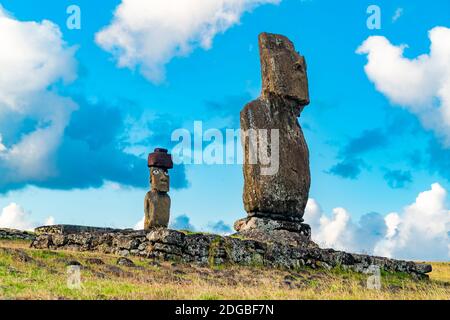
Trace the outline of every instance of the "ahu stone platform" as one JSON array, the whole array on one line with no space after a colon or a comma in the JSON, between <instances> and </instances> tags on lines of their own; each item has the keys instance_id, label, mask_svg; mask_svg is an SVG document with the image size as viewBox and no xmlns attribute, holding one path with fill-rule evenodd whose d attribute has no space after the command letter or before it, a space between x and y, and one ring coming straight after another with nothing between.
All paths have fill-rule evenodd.
<instances>
[{"instance_id":1,"label":"ahu stone platform","mask_svg":"<svg viewBox=\"0 0 450 320\"><path fill-rule=\"evenodd\" d=\"M31 232L24 231L13 229L4 228L0 228L0 241L3 240L22 240L31 241L35 239L35 234Z\"/></svg>"},{"instance_id":2,"label":"ahu stone platform","mask_svg":"<svg viewBox=\"0 0 450 320\"><path fill-rule=\"evenodd\" d=\"M80 232L72 232L78 228L65 228L63 233L59 227L51 227L48 231L54 230L57 232L39 233L30 246L39 249L86 251L94 251L125 256L136 256L145 258L213 266L225 264L236 265L261 266L288 269L293 269L303 266L329 269L336 267L353 270L357 272L364 272L370 265L377 265L383 270L390 272L404 272L419 277L423 277L431 271L431 265L359 254L352 254L331 249L322 249L313 243L302 245L281 243L277 241L249 239L239 233L231 236L221 236L212 234L194 233L173 230L162 228L153 229L149 231L115 230L111 232L95 228L87 229L94 231L86 232L84 228L79 228Z\"/></svg>"}]
</instances>

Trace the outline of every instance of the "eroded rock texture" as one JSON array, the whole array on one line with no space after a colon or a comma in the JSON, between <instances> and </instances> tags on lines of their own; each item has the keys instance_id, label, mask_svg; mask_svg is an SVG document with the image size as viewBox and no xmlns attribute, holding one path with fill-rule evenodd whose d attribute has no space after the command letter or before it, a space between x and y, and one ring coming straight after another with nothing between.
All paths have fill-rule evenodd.
<instances>
[{"instance_id":1,"label":"eroded rock texture","mask_svg":"<svg viewBox=\"0 0 450 320\"><path fill-rule=\"evenodd\" d=\"M35 234L31 232L24 231L13 229L4 228L0 228L0 240L34 240L35 238Z\"/></svg>"},{"instance_id":2,"label":"eroded rock texture","mask_svg":"<svg viewBox=\"0 0 450 320\"><path fill-rule=\"evenodd\" d=\"M252 131L258 133L265 129L268 135L274 138L270 130L279 130L279 141L278 150L267 142L275 142L258 134L256 145L250 138L243 138L244 156L244 190L243 197L245 209L250 217L257 217L269 219L301 222L308 198L310 183L309 156L308 148L299 123L298 118L305 105L309 104L308 84L305 59L297 53L291 41L284 36L266 33L262 33L259 37L259 41L262 75L262 92L260 97L246 105L241 112L241 130L249 137ZM253 159L262 152L267 152L267 145L271 152L278 152L278 170L273 174L263 173L266 166L259 161L255 164Z\"/></svg>"},{"instance_id":3,"label":"eroded rock texture","mask_svg":"<svg viewBox=\"0 0 450 320\"><path fill-rule=\"evenodd\" d=\"M303 223L254 217L249 217L236 221L234 227L238 236L239 236L264 242L278 242L287 245L308 248L316 248L319 246L311 240L311 229L309 225Z\"/></svg>"},{"instance_id":4,"label":"eroded rock texture","mask_svg":"<svg viewBox=\"0 0 450 320\"><path fill-rule=\"evenodd\" d=\"M321 249L317 247L294 246L278 242L264 242L231 236L227 237L210 234L189 234L164 228L155 228L150 231L146 231L98 232L87 232L68 234L40 234L33 242L31 246L40 249L53 249L83 251L95 251L115 254L123 256L139 256L145 258L167 260L204 265L234 264L243 265L252 265L290 269L306 265L315 268L325 268L340 267L353 270L357 272L364 272L370 265L377 265L382 269L389 272L404 272L419 276L431 272L431 265L364 255L347 253L330 249Z\"/></svg>"},{"instance_id":5,"label":"eroded rock texture","mask_svg":"<svg viewBox=\"0 0 450 320\"><path fill-rule=\"evenodd\" d=\"M47 233L52 234L70 234L88 232L114 232L123 231L123 229L117 229L102 227L83 226L75 225L66 225L63 224L59 225L42 226L34 229L36 234L43 234Z\"/></svg>"},{"instance_id":6,"label":"eroded rock texture","mask_svg":"<svg viewBox=\"0 0 450 320\"><path fill-rule=\"evenodd\" d=\"M170 178L168 170L173 168L172 156L169 154L167 149L160 148L156 148L153 153L150 153L148 157L148 165L150 172L150 178L151 190L146 195L144 199L144 212L145 216L144 223L144 229L148 230L155 227L167 227L169 223L170 217L171 198L168 194L170 187Z\"/></svg>"}]
</instances>

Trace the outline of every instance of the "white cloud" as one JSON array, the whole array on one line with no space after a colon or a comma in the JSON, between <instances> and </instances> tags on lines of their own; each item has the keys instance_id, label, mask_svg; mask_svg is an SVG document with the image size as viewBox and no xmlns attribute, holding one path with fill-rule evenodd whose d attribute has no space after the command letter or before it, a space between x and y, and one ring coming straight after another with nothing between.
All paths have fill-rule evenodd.
<instances>
[{"instance_id":1,"label":"white cloud","mask_svg":"<svg viewBox=\"0 0 450 320\"><path fill-rule=\"evenodd\" d=\"M450 240L449 236L450 226L450 211L445 207L446 191L441 185L434 183L430 190L420 193L414 203L404 208L402 213L390 213L383 218L380 214L370 213L363 216L358 223L353 223L350 214L343 208L334 208L332 218L323 213L320 207L314 199L310 199L305 211L305 222L311 224L313 240L323 247L331 247L336 249L357 252L362 252L401 259L426 260L448 260L450 256Z\"/></svg>"},{"instance_id":2,"label":"white cloud","mask_svg":"<svg viewBox=\"0 0 450 320\"><path fill-rule=\"evenodd\" d=\"M445 139L446 144L450 146L450 29L445 27L436 27L429 31L429 37L431 42L429 54L423 54L413 59L407 58L403 55L406 45L395 46L382 36L370 36L357 50L358 54L367 54L368 61L365 67L366 74L380 92L390 99L392 103L402 106L418 116L425 128L434 130Z\"/></svg>"},{"instance_id":3,"label":"white cloud","mask_svg":"<svg viewBox=\"0 0 450 320\"><path fill-rule=\"evenodd\" d=\"M0 5L0 38L2 42L2 50L0 50L0 92L0 103L4 106L14 108L26 107L27 103L24 98L34 93L46 90L49 85L59 80L70 81L74 80L76 76L76 64L73 56L75 49L66 47L58 26L47 20L38 23L33 21L23 22L15 19L6 13Z\"/></svg>"},{"instance_id":4,"label":"white cloud","mask_svg":"<svg viewBox=\"0 0 450 320\"><path fill-rule=\"evenodd\" d=\"M0 6L0 38L2 42L0 53L0 118L27 117L36 121L37 125L35 130L21 136L20 140L11 145L6 145L1 136L2 132L0 127L0 168L4 173L2 179L4 183L18 183L32 179L37 180L44 179L56 173L51 160L53 154L61 142L62 136L71 114L78 106L70 99L59 96L51 86L60 81L66 82L74 80L76 76L76 61L74 57L75 49L69 48L63 40L58 26L47 20L40 22L16 20Z\"/></svg>"},{"instance_id":5,"label":"white cloud","mask_svg":"<svg viewBox=\"0 0 450 320\"><path fill-rule=\"evenodd\" d=\"M156 83L164 80L165 76L164 66L173 58L179 56L186 56L198 47L209 49L216 34L222 33L239 22L242 15L258 6L266 4L277 4L282 0L151 0L147 1L135 0L122 0L121 4L117 7L112 23L96 34L96 42L105 50L113 53L118 62L118 67L127 67L133 69L137 66L144 77Z\"/></svg>"},{"instance_id":6,"label":"white cloud","mask_svg":"<svg viewBox=\"0 0 450 320\"><path fill-rule=\"evenodd\" d=\"M392 214L385 218L391 218L396 215L394 224L395 230L387 234L385 239L379 242L375 248L374 253L390 257L407 257L412 259L437 260L444 258L450 258L448 248L450 241L448 234L450 230L450 211L445 207L446 191L441 185L434 183L430 190L420 193L414 203L404 208L402 215Z\"/></svg>"},{"instance_id":7,"label":"white cloud","mask_svg":"<svg viewBox=\"0 0 450 320\"><path fill-rule=\"evenodd\" d=\"M309 199L305 212L305 222L311 225L313 240L322 247L331 247L340 250L345 250L355 252L360 252L371 253L377 242L382 238L386 231L383 218L380 214L374 213L369 213L361 217L360 221L357 224L352 221L351 215L345 208L336 208L332 210L332 216L330 217L325 214L314 199Z\"/></svg>"},{"instance_id":8,"label":"white cloud","mask_svg":"<svg viewBox=\"0 0 450 320\"><path fill-rule=\"evenodd\" d=\"M1 134L0 135L0 152L5 151L6 151L6 148L2 143L3 138Z\"/></svg>"},{"instance_id":9,"label":"white cloud","mask_svg":"<svg viewBox=\"0 0 450 320\"><path fill-rule=\"evenodd\" d=\"M45 220L44 225L46 226L55 225L55 218L52 216L50 216Z\"/></svg>"},{"instance_id":10,"label":"white cloud","mask_svg":"<svg viewBox=\"0 0 450 320\"><path fill-rule=\"evenodd\" d=\"M30 221L30 214L21 207L15 203L12 203L5 208L4 207L0 216L0 228L7 228L23 230L29 230L33 229L33 225Z\"/></svg>"},{"instance_id":11,"label":"white cloud","mask_svg":"<svg viewBox=\"0 0 450 320\"><path fill-rule=\"evenodd\" d=\"M141 220L138 222L136 224L133 228L135 230L142 230L144 229L144 225L145 217L144 215Z\"/></svg>"},{"instance_id":12,"label":"white cloud","mask_svg":"<svg viewBox=\"0 0 450 320\"><path fill-rule=\"evenodd\" d=\"M6 207L2 209L0 216L0 228L6 228L32 231L33 229L41 224L31 221L31 214L23 209L22 207L15 203L12 203ZM55 221L53 217L48 217L42 225L54 225Z\"/></svg>"},{"instance_id":13,"label":"white cloud","mask_svg":"<svg viewBox=\"0 0 450 320\"><path fill-rule=\"evenodd\" d=\"M397 8L392 18L392 22L396 22L403 14L403 8Z\"/></svg>"},{"instance_id":14,"label":"white cloud","mask_svg":"<svg viewBox=\"0 0 450 320\"><path fill-rule=\"evenodd\" d=\"M386 237L389 238L393 237L398 231L399 223L400 225L401 219L400 217L396 212L388 214L385 218L385 222L387 227L387 230Z\"/></svg>"}]
</instances>

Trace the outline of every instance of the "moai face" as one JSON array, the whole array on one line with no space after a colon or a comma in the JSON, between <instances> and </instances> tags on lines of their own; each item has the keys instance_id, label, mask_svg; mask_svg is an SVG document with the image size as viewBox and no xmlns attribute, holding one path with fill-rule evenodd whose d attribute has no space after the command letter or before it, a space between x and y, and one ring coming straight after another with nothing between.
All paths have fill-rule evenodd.
<instances>
[{"instance_id":1,"label":"moai face","mask_svg":"<svg viewBox=\"0 0 450 320\"><path fill-rule=\"evenodd\" d=\"M262 33L259 37L259 43L261 59L262 81L262 96L266 97L272 94L291 100L296 106L296 113L298 117L304 106L308 104L310 100L309 95L306 63L304 57L297 53L292 42L284 36L266 33Z\"/></svg>"},{"instance_id":2,"label":"moai face","mask_svg":"<svg viewBox=\"0 0 450 320\"><path fill-rule=\"evenodd\" d=\"M150 181L152 189L161 192L167 192L169 191L169 187L170 179L168 171L164 169L155 167L151 167L150 170Z\"/></svg>"}]
</instances>

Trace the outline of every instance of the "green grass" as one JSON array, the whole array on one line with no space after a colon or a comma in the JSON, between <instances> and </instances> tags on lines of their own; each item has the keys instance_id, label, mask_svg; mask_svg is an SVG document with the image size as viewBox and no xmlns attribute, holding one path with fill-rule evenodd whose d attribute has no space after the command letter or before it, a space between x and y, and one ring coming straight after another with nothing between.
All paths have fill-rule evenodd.
<instances>
[{"instance_id":1,"label":"green grass","mask_svg":"<svg viewBox=\"0 0 450 320\"><path fill-rule=\"evenodd\" d=\"M137 267L116 266L117 256L95 253L40 250L30 249L28 242L8 241L0 241L0 299L183 299L215 300L224 299L408 299L450 299L450 263L433 263L434 270L430 275L430 280L416 280L405 274L382 273L382 289L378 291L366 289L367 276L338 268L327 270L316 270L305 267L298 268L294 271L268 269L260 266L248 267L225 265L213 268L179 264L173 265L169 262L161 262L157 265L150 265L148 259L132 258ZM70 260L75 260L82 264L82 289L69 289L66 283L67 277L67 265ZM89 264L87 258L100 258L105 264Z\"/></svg>"}]
</instances>

